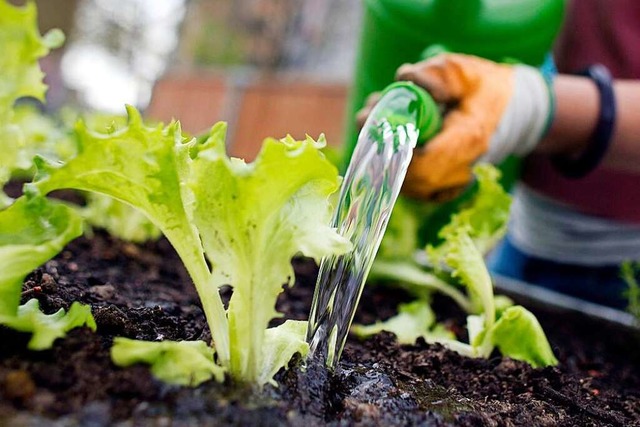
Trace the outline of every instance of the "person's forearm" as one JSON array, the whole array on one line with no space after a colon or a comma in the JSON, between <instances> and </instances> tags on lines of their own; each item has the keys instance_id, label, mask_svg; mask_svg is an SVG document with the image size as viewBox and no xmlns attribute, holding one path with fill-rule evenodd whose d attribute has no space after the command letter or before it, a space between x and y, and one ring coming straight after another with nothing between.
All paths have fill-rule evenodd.
<instances>
[{"instance_id":1,"label":"person's forearm","mask_svg":"<svg viewBox=\"0 0 640 427\"><path fill-rule=\"evenodd\" d=\"M550 129L546 136L536 148L536 152L551 154L559 154L567 156L578 155L587 145L595 127L599 112L599 96L595 85L589 78L565 75L560 75L554 81L554 89L556 100L556 109ZM611 143L603 163L613 168L640 172L640 81L618 80L614 84L614 88L616 100L616 121Z\"/></svg>"},{"instance_id":2,"label":"person's forearm","mask_svg":"<svg viewBox=\"0 0 640 427\"><path fill-rule=\"evenodd\" d=\"M611 147L608 153L604 159L604 163L618 169L634 171L640 171L640 81L634 80L621 80L616 82L614 86L617 100L617 122Z\"/></svg>"}]
</instances>

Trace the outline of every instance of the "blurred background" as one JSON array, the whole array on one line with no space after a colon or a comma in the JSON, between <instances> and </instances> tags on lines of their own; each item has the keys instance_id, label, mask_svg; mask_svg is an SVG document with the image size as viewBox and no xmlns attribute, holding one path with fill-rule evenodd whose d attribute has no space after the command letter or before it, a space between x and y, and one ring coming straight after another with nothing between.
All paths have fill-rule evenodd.
<instances>
[{"instance_id":1,"label":"blurred background","mask_svg":"<svg viewBox=\"0 0 640 427\"><path fill-rule=\"evenodd\" d=\"M252 160L265 136L282 137L288 133L297 138L325 133L330 145L339 146L342 142L348 89L352 77L361 16L361 1L355 0L37 0L41 33L53 28L61 28L68 38L63 47L52 52L42 63L49 87L47 109L54 110L65 104L108 113L124 114L124 104L132 104L142 110L148 119L167 122L174 118L179 120L185 130L193 134L203 133L217 121L223 120L229 123L228 144L230 154Z\"/></svg>"}]
</instances>

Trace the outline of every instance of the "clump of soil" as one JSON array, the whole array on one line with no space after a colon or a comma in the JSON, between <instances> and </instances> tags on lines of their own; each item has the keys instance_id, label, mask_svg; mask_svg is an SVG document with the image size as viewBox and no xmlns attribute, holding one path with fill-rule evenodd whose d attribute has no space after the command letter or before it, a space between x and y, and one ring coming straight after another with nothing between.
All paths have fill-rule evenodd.
<instances>
[{"instance_id":1,"label":"clump of soil","mask_svg":"<svg viewBox=\"0 0 640 427\"><path fill-rule=\"evenodd\" d=\"M91 304L98 327L96 334L84 328L71 331L65 339L58 340L51 350L36 352L26 351L28 336L0 327L0 424L9 426L38 425L74 426L195 425L380 425L485 426L627 426L640 425L640 335L582 316L534 308L561 363L555 368L533 369L526 364L497 356L487 360L467 359L436 345L420 342L410 346L397 345L392 334L383 333L363 343L350 337L337 372L330 372L311 362L277 374L279 386L257 391L236 384L208 382L194 389L166 385L154 379L146 367L117 368L110 362L109 349L115 335L150 340L211 340L197 295L183 266L166 240L140 245L125 243L98 232L91 238L80 238L70 244L63 252L27 277L23 290L23 301L37 297L44 312L51 313L76 301ZM295 260L296 286L283 292L277 306L287 318L306 319L318 270L312 261L301 259ZM356 321L367 322L394 315L397 304L410 298L396 289L369 286L363 295ZM436 312L455 313L448 301L437 299Z\"/></svg>"}]
</instances>

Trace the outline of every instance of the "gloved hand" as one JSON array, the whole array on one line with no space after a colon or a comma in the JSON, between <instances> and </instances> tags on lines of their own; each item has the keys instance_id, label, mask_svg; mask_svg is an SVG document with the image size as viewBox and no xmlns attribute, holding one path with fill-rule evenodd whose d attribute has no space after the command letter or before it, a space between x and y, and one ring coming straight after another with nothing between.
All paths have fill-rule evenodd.
<instances>
[{"instance_id":1,"label":"gloved hand","mask_svg":"<svg viewBox=\"0 0 640 427\"><path fill-rule=\"evenodd\" d=\"M503 65L477 57L459 54L443 54L415 64L407 64L400 67L396 76L398 80L410 80L426 89L436 101L451 108L444 118L441 132L433 138L422 148L416 149L402 191L412 197L441 200L454 197L472 180L471 167L480 160L496 163L511 154L524 156L533 150L547 129L553 110L553 97L548 83L537 69L523 65ZM367 105L358 115L358 121L363 122L376 100L375 95L368 100Z\"/></svg>"}]
</instances>

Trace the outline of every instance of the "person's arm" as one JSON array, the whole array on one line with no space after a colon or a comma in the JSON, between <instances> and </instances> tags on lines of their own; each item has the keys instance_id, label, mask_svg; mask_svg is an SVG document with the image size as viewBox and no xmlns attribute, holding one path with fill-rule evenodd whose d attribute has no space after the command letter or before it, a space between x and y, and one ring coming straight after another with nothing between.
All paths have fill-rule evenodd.
<instances>
[{"instance_id":1,"label":"person's arm","mask_svg":"<svg viewBox=\"0 0 640 427\"><path fill-rule=\"evenodd\" d=\"M559 75L554 79L553 88L556 100L554 117L546 137L542 139L535 149L536 152L548 154L577 155L586 147L594 130L599 112L599 96L595 84L589 78L567 75ZM609 148L602 163L613 168L630 171L640 172L640 80L619 80L614 82L614 90L616 101L616 114L614 130Z\"/></svg>"},{"instance_id":2,"label":"person's arm","mask_svg":"<svg viewBox=\"0 0 640 427\"><path fill-rule=\"evenodd\" d=\"M436 101L448 106L449 110L444 118L442 130L422 148L416 150L408 171L403 190L408 195L425 199L437 197L442 194L455 194L471 180L471 167L479 160L497 163L509 155L525 156L533 151L565 159L579 157L589 145L600 115L600 94L594 81L590 78L566 75L555 75L552 88L537 69L529 66L500 64L474 56L458 54L443 54L419 63L402 65L395 76L400 80L410 80L426 89ZM612 168L640 172L640 81L615 81L613 87L616 103L616 116L609 146L602 161ZM359 121L364 120L374 98L359 116Z\"/></svg>"}]
</instances>

